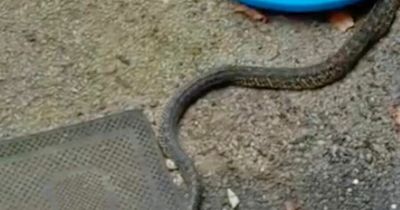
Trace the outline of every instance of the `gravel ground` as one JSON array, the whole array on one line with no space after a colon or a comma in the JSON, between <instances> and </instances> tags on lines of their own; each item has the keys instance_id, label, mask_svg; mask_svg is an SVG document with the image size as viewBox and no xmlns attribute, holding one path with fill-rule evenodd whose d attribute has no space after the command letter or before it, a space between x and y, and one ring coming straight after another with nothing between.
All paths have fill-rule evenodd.
<instances>
[{"instance_id":1,"label":"gravel ground","mask_svg":"<svg viewBox=\"0 0 400 210\"><path fill-rule=\"evenodd\" d=\"M215 65L232 63L277 66L299 66L317 62L334 51L351 32L341 33L325 22L311 18L274 15L269 24L255 23L232 11L230 2L225 0L204 0L182 1L158 0L110 0L60 1L56 0L28 1L1 0L0 5L0 117L0 137L13 137L49 129L132 108L143 108L156 128L164 104L179 86L199 73ZM396 136L388 110L391 103L391 89L395 83L392 78L400 65L400 19L398 18L389 34L364 57L355 70L342 81L317 91L296 92L259 90L232 87L210 93L189 110L183 121L182 133L183 145L195 162L204 179L206 191L203 209L227 209L226 189L231 188L240 198L240 209L282 209L284 201L298 201L303 209L390 209L400 205L400 169L397 165L397 147Z\"/></svg>"}]
</instances>

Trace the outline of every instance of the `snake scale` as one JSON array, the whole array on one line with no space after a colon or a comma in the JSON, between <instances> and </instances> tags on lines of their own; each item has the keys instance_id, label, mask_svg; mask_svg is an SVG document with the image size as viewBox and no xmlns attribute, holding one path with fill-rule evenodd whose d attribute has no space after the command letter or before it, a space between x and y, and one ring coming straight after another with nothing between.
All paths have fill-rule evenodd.
<instances>
[{"instance_id":1,"label":"snake scale","mask_svg":"<svg viewBox=\"0 0 400 210\"><path fill-rule=\"evenodd\" d=\"M194 166L192 161L183 150L179 143L178 138L179 123L186 110L199 98L217 87L234 85L248 87L287 90L307 90L321 88L339 80L352 70L359 60L372 45L385 35L386 35L390 28L396 15L397 10L400 4L400 0L377 0L371 10L357 27L351 37L345 41L343 45L334 53L316 64L299 68L285 67L264 67L232 65L220 66L207 73L200 75L180 89L177 92L168 102L162 115L159 133L159 144L165 155L174 160L183 178L189 189L189 196L190 205L188 209L199 209L200 205L202 189L199 176Z\"/></svg>"}]
</instances>

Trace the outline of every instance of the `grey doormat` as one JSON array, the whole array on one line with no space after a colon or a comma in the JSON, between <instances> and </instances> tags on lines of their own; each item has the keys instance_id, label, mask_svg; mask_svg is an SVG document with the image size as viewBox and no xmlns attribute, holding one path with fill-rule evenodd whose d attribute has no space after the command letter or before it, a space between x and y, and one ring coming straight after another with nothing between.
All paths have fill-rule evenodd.
<instances>
[{"instance_id":1,"label":"grey doormat","mask_svg":"<svg viewBox=\"0 0 400 210\"><path fill-rule=\"evenodd\" d=\"M189 205L183 196L183 191L174 185L166 167L149 122L139 110L133 110L115 114L102 118L25 137L4 140L0 142L0 210L7 210L131 210L180 210Z\"/></svg>"}]
</instances>

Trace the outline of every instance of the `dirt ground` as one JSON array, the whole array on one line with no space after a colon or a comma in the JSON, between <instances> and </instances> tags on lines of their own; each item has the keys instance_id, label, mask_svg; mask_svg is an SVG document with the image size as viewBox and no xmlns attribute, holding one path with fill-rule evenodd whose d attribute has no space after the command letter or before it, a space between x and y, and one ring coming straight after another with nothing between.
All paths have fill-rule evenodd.
<instances>
[{"instance_id":1,"label":"dirt ground","mask_svg":"<svg viewBox=\"0 0 400 210\"><path fill-rule=\"evenodd\" d=\"M290 17L275 13L268 24L253 22L239 14L233 13L229 0L195 0L191 1L151 0L71 0L67 1L51 0L36 1L20 0L1 0L0 8L0 137L8 138L49 129L133 108L143 108L156 128L164 104L177 88L197 74L219 64L249 64L271 66L300 66L317 62L336 50L352 32L341 33L326 22L307 17ZM376 45L344 80L320 90L299 92L259 90L232 87L210 93L191 108L183 121L181 142L195 162L206 185L204 209L228 209L225 190L232 189L240 199L239 209L283 209L284 201L298 201L302 209L334 210L339 209L400 209L400 169L398 165L398 145L389 112L396 75L400 66L400 18L397 18L390 33Z\"/></svg>"}]
</instances>

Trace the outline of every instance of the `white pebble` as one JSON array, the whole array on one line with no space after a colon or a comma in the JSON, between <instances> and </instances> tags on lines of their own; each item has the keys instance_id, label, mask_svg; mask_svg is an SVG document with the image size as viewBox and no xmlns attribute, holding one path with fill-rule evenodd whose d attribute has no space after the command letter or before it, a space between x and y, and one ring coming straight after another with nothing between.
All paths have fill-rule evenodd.
<instances>
[{"instance_id":1,"label":"white pebble","mask_svg":"<svg viewBox=\"0 0 400 210\"><path fill-rule=\"evenodd\" d=\"M184 181L181 175L177 174L178 175L175 175L173 179L173 183L178 186L183 186L181 185L185 182Z\"/></svg>"},{"instance_id":2,"label":"white pebble","mask_svg":"<svg viewBox=\"0 0 400 210\"><path fill-rule=\"evenodd\" d=\"M239 199L234 192L230 189L228 189L227 192L229 202L232 208L235 209L238 205L240 203Z\"/></svg>"},{"instance_id":3,"label":"white pebble","mask_svg":"<svg viewBox=\"0 0 400 210\"><path fill-rule=\"evenodd\" d=\"M176 170L177 168L177 167L174 161L170 159L166 159L166 165L169 170Z\"/></svg>"},{"instance_id":4,"label":"white pebble","mask_svg":"<svg viewBox=\"0 0 400 210\"><path fill-rule=\"evenodd\" d=\"M354 179L352 183L355 185L359 184L359 180L358 179Z\"/></svg>"},{"instance_id":5,"label":"white pebble","mask_svg":"<svg viewBox=\"0 0 400 210\"><path fill-rule=\"evenodd\" d=\"M391 204L390 209L397 209L397 204Z\"/></svg>"}]
</instances>

